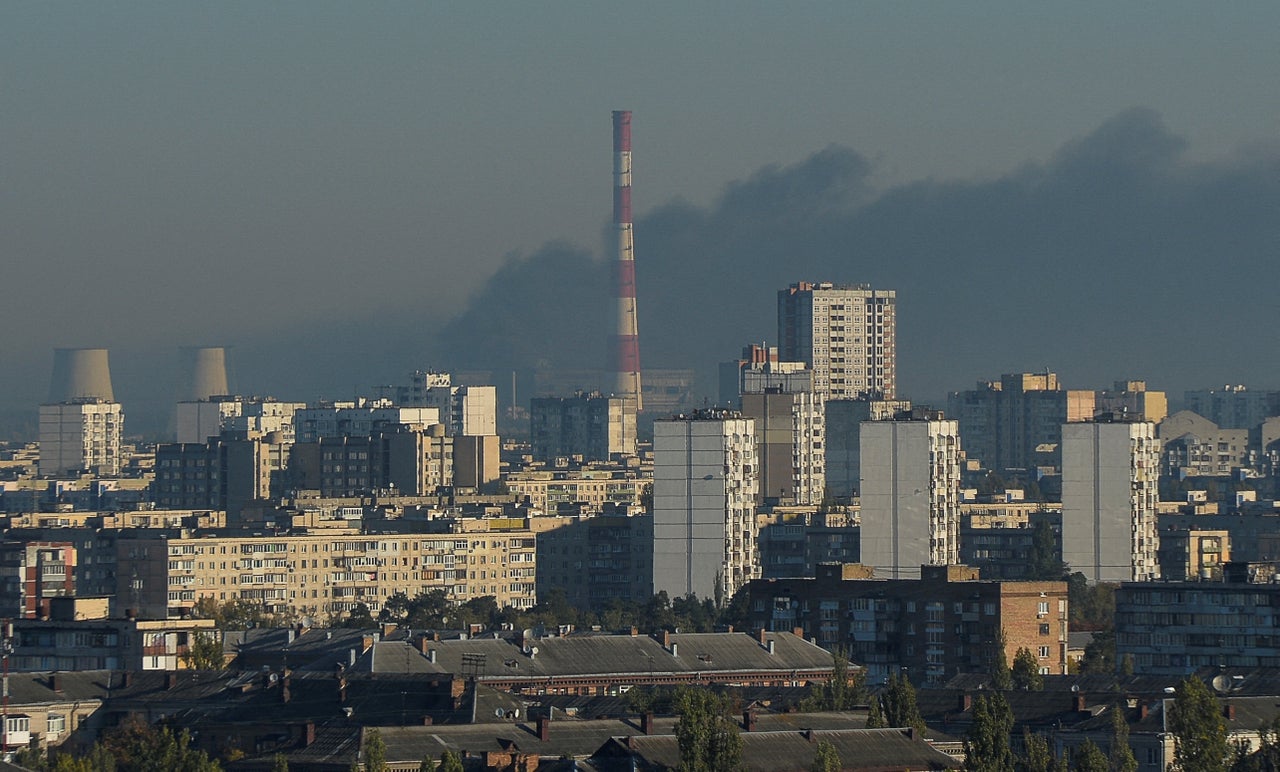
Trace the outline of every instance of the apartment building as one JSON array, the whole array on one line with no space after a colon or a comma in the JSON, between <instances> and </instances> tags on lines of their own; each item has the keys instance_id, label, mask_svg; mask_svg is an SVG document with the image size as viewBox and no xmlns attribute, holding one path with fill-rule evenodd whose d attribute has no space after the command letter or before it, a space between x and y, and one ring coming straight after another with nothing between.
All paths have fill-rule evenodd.
<instances>
[{"instance_id":1,"label":"apartment building","mask_svg":"<svg viewBox=\"0 0 1280 772\"><path fill-rule=\"evenodd\" d=\"M1116 652L1118 661L1131 660L1135 674L1180 677L1201 667L1250 668L1272 668L1280 666L1280 643L1274 634L1280 622L1280 585L1272 581L1274 574L1268 571L1250 578L1245 564L1234 564L1225 573L1225 581L1193 582L1122 583L1116 592ZM1240 572L1230 570L1238 565Z\"/></svg>"},{"instance_id":2,"label":"apartment building","mask_svg":"<svg viewBox=\"0 0 1280 772\"><path fill-rule=\"evenodd\" d=\"M584 461L607 462L622 456L634 456L636 452L636 415L634 410L626 410L623 398L579 391L574 397L538 397L531 400L530 417L531 432L530 436L531 454L536 461L550 462L559 457L580 456Z\"/></svg>"},{"instance_id":3,"label":"apartment building","mask_svg":"<svg viewBox=\"0 0 1280 772\"><path fill-rule=\"evenodd\" d=\"M798 628L824 648L844 647L851 661L865 667L870 683L882 682L891 674L905 672L915 684L940 685L959 673L989 673L1000 651L1000 638L1003 631L1006 660L1011 661L1017 649L1026 648L1035 655L1042 674L1067 673L1068 604L1066 582L999 582L979 579L978 570L963 566L921 566L919 579L878 579L867 566L826 564L811 578L761 579L748 583L748 603L752 627L780 631Z\"/></svg>"},{"instance_id":4,"label":"apartment building","mask_svg":"<svg viewBox=\"0 0 1280 772\"><path fill-rule=\"evenodd\" d=\"M821 512L815 507L773 507L758 515L758 540L762 578L777 578L814 576L818 566L824 563L856 563L860 561L860 547L859 528L855 521L856 513L846 510Z\"/></svg>"},{"instance_id":5,"label":"apartment building","mask_svg":"<svg viewBox=\"0 0 1280 772\"><path fill-rule=\"evenodd\" d=\"M284 442L290 443L296 440L294 421L296 411L306 408L305 403L280 401L270 398L231 396L214 396L202 400L178 402L176 410L176 442L182 444L202 444L226 431L271 433L279 432Z\"/></svg>"},{"instance_id":6,"label":"apartment building","mask_svg":"<svg viewBox=\"0 0 1280 772\"><path fill-rule=\"evenodd\" d=\"M527 608L535 604L536 576L536 538L527 521L516 517L441 521L434 525L441 533L361 534L356 529L261 536L228 533L200 534L185 531L174 535L145 536L122 533L117 543L117 601L146 619L185 615L200 597L219 601L246 600L261 604L269 612L294 614L324 621L345 614L361 602L376 614L387 598L400 591L413 596L431 590L442 590L457 602L492 595L500 606Z\"/></svg>"},{"instance_id":7,"label":"apartment building","mask_svg":"<svg viewBox=\"0 0 1280 772\"><path fill-rule=\"evenodd\" d=\"M538 470L508 473L503 479L508 491L517 501L526 503L532 508L549 514L556 512L561 505L582 504L591 512L601 512L606 506L624 506L632 510L640 508L643 495L652 486L652 481L639 476L635 470L616 468L579 469L575 470Z\"/></svg>"},{"instance_id":8,"label":"apartment building","mask_svg":"<svg viewBox=\"0 0 1280 772\"><path fill-rule=\"evenodd\" d=\"M758 503L806 505L821 504L825 491L825 414L823 396L809 391L789 392L771 386L760 393L745 393L741 394L742 416L754 421L759 483Z\"/></svg>"},{"instance_id":9,"label":"apartment building","mask_svg":"<svg viewBox=\"0 0 1280 772\"><path fill-rule=\"evenodd\" d=\"M53 476L85 471L104 477L114 477L119 475L123 462L121 448L124 418L123 409L119 403L100 398L86 398L73 401L39 405L39 437L40 457L38 467L41 476Z\"/></svg>"},{"instance_id":10,"label":"apartment building","mask_svg":"<svg viewBox=\"0 0 1280 772\"><path fill-rule=\"evenodd\" d=\"M868 285L837 285L827 282L820 283L798 282L778 292L778 322L779 356L782 361L805 363L813 373L813 390L829 398L856 398L870 396L893 400L896 390L896 292L892 290L874 290Z\"/></svg>"},{"instance_id":11,"label":"apartment building","mask_svg":"<svg viewBox=\"0 0 1280 772\"><path fill-rule=\"evenodd\" d=\"M846 399L830 399L824 403L825 430L824 435L824 468L826 488L831 495L838 497L852 497L859 491L861 472L861 453L860 440L862 423L868 421L879 421L892 419L894 415L911 410L911 402L906 400Z\"/></svg>"},{"instance_id":12,"label":"apartment building","mask_svg":"<svg viewBox=\"0 0 1280 772\"><path fill-rule=\"evenodd\" d=\"M1064 559L1074 571L1082 571L1090 581L1149 581L1159 578L1157 516L1160 446L1152 422L1082 422L1063 425L1062 543Z\"/></svg>"},{"instance_id":13,"label":"apartment building","mask_svg":"<svg viewBox=\"0 0 1280 772\"><path fill-rule=\"evenodd\" d=\"M959 522L960 438L957 420L946 420L940 412L918 409L898 415L894 420L862 423L861 428L861 561L894 579L916 576L921 565L947 565L959 562Z\"/></svg>"},{"instance_id":14,"label":"apartment building","mask_svg":"<svg viewBox=\"0 0 1280 772\"><path fill-rule=\"evenodd\" d=\"M734 411L707 410L655 422L653 501L654 533L654 589L675 598L694 593L700 598L728 598L749 579L759 576L754 512L758 493L758 460L754 421Z\"/></svg>"},{"instance_id":15,"label":"apartment building","mask_svg":"<svg viewBox=\"0 0 1280 772\"><path fill-rule=\"evenodd\" d=\"M531 518L530 523L537 536L537 597L544 601L552 592L561 591L573 607L600 610L615 601L642 603L653 597L653 517L641 514L604 514L585 517L567 517L549 516Z\"/></svg>"}]
</instances>

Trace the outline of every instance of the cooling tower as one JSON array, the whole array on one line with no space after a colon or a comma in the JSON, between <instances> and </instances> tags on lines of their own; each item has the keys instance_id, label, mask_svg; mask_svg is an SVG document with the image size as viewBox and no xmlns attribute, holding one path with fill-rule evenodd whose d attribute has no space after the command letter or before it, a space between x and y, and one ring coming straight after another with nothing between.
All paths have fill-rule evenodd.
<instances>
[{"instance_id":1,"label":"cooling tower","mask_svg":"<svg viewBox=\"0 0 1280 772\"><path fill-rule=\"evenodd\" d=\"M214 396L224 396L230 393L228 383L225 347L184 347L182 351L183 365L182 380L179 392L179 401L194 401L205 400Z\"/></svg>"},{"instance_id":2,"label":"cooling tower","mask_svg":"<svg viewBox=\"0 0 1280 772\"><path fill-rule=\"evenodd\" d=\"M107 349L57 348L55 354L49 403L67 402L85 399L100 399L110 402L115 402L111 381Z\"/></svg>"}]
</instances>

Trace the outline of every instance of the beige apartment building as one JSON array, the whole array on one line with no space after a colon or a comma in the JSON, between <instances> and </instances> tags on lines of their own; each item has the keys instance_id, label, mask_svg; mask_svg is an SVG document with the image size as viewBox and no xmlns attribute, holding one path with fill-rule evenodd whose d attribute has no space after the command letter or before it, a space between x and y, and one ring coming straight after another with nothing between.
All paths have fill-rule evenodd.
<instances>
[{"instance_id":1,"label":"beige apartment building","mask_svg":"<svg viewBox=\"0 0 1280 772\"><path fill-rule=\"evenodd\" d=\"M363 602L375 615L387 598L401 591L412 597L431 590L443 590L456 602L492 595L499 606L529 608L535 604L536 539L528 521L517 517L444 521L441 533L363 534L351 529L288 536L196 535L186 531L177 537L126 538L118 540L117 598L123 607L133 609L142 618L162 618L184 615L201 597L220 601L246 600L261 604L268 612L326 618L341 616Z\"/></svg>"},{"instance_id":2,"label":"beige apartment building","mask_svg":"<svg viewBox=\"0 0 1280 772\"><path fill-rule=\"evenodd\" d=\"M564 503L583 503L592 512L600 513L606 504L623 505L638 510L644 490L651 485L653 480L639 477L635 472L618 469L585 470L513 472L505 476L504 482L510 494L514 495L517 502L524 502L534 509L548 513L554 513L558 505Z\"/></svg>"}]
</instances>

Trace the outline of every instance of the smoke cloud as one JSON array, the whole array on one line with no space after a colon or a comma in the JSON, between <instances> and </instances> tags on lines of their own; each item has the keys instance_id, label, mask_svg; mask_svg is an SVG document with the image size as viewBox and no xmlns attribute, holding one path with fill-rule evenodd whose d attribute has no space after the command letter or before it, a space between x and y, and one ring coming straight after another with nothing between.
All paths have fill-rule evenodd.
<instances>
[{"instance_id":1,"label":"smoke cloud","mask_svg":"<svg viewBox=\"0 0 1280 772\"><path fill-rule=\"evenodd\" d=\"M856 151L833 145L792 166L766 168L728 187L711 207L668 203L636 221L636 244L642 360L646 366L698 368L708 379L716 362L733 358L744 343L776 338L776 290L798 280L866 283L899 291L899 392L916 400L931 400L1002 372L1053 368L1072 387L1103 387L1120 378L1143 378L1178 397L1183 389L1240 381L1259 388L1280 386L1276 363L1258 350L1274 314L1280 222L1280 155L1262 150L1216 161L1191 161L1184 140L1170 131L1154 111L1132 108L1062 148L1050 159L986 180L928 180L877 191L869 183L873 165ZM441 358L464 367L602 366L610 312L606 262L563 246L548 246L524 258L513 258L443 331Z\"/></svg>"}]
</instances>

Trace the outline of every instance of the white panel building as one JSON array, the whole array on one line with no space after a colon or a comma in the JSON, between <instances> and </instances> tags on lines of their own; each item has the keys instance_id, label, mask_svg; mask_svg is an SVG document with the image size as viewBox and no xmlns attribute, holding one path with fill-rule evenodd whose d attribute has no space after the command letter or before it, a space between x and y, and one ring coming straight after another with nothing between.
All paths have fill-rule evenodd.
<instances>
[{"instance_id":1,"label":"white panel building","mask_svg":"<svg viewBox=\"0 0 1280 772\"><path fill-rule=\"evenodd\" d=\"M122 407L119 403L102 399L84 399L75 401L40 405L39 411L39 474L49 476L84 471L107 477L119 475L121 465L121 443L124 417Z\"/></svg>"},{"instance_id":2,"label":"white panel building","mask_svg":"<svg viewBox=\"0 0 1280 772\"><path fill-rule=\"evenodd\" d=\"M947 565L959 563L960 481L960 439L957 421L943 419L940 412L915 410L916 418L862 422L860 439L861 541L861 563L874 567L878 576L889 578L919 578L921 565Z\"/></svg>"},{"instance_id":3,"label":"white panel building","mask_svg":"<svg viewBox=\"0 0 1280 772\"><path fill-rule=\"evenodd\" d=\"M1153 422L1081 422L1062 425L1063 482L1062 487L1062 529L1063 559L1072 570L1083 572L1089 581L1149 581L1159 578L1157 516L1160 446Z\"/></svg>"},{"instance_id":4,"label":"white panel building","mask_svg":"<svg viewBox=\"0 0 1280 772\"><path fill-rule=\"evenodd\" d=\"M700 598L728 598L745 582L760 575L754 514L758 487L754 422L732 411L698 411L693 414L654 422L654 592L665 591L672 598L695 594Z\"/></svg>"}]
</instances>

